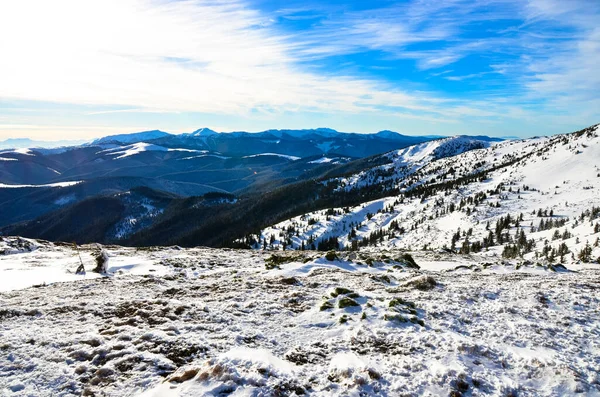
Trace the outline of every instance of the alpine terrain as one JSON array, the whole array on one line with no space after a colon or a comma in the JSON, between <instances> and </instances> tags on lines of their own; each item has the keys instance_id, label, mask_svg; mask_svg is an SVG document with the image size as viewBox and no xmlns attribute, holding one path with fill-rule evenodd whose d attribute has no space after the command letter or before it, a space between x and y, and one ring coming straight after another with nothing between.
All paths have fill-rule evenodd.
<instances>
[{"instance_id":1,"label":"alpine terrain","mask_svg":"<svg viewBox=\"0 0 600 397\"><path fill-rule=\"evenodd\" d=\"M160 157L160 166L212 156L234 157L212 131L199 131L203 144L187 144L193 136L170 136L154 131L149 136L109 137L88 146L45 152L18 149L1 154L11 163L39 157L30 167L54 169L64 177L40 180L33 186L0 188L11 217L0 237L0 394L8 396L529 396L600 395L600 129L598 124L573 133L516 140L468 136L427 139L380 154L346 151L331 153L277 151L236 153L236 165L226 170L271 169L264 179L221 189L198 177L168 179L151 165ZM79 165L58 170L57 157L73 152L62 159ZM270 133L274 140L295 139L292 132ZM121 161L136 161L118 169L109 165ZM185 172L197 173L205 167L199 163ZM212 186L206 191L194 191L197 183ZM93 161L77 163L78 154ZM7 191L27 189L15 197Z\"/></svg>"}]
</instances>

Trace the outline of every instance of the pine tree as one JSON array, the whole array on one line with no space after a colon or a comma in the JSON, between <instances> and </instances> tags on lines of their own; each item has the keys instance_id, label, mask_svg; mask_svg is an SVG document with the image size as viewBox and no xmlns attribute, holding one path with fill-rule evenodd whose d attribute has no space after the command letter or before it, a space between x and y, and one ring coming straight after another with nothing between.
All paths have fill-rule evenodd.
<instances>
[{"instance_id":1,"label":"pine tree","mask_svg":"<svg viewBox=\"0 0 600 397\"><path fill-rule=\"evenodd\" d=\"M557 253L560 257L560 262L563 263L565 255L567 255L570 251L567 245L563 242L559 245Z\"/></svg>"},{"instance_id":2,"label":"pine tree","mask_svg":"<svg viewBox=\"0 0 600 397\"><path fill-rule=\"evenodd\" d=\"M589 263L591 260L592 248L589 243L590 242L586 242L586 246L581 250L578 256L578 257L581 261L585 263Z\"/></svg>"}]
</instances>

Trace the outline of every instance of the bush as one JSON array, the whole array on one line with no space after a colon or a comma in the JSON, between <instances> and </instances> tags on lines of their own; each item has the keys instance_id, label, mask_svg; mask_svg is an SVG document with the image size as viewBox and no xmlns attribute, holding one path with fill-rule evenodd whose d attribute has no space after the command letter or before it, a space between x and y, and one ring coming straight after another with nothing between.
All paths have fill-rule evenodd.
<instances>
[{"instance_id":1,"label":"bush","mask_svg":"<svg viewBox=\"0 0 600 397\"><path fill-rule=\"evenodd\" d=\"M336 297L340 295L347 295L353 293L353 291L349 289L342 287L336 287L332 293L331 292L331 296L335 298Z\"/></svg>"},{"instance_id":2,"label":"bush","mask_svg":"<svg viewBox=\"0 0 600 397\"><path fill-rule=\"evenodd\" d=\"M399 258L401 259L397 261L403 263L410 268L419 269L420 269L420 267L409 253L405 253Z\"/></svg>"},{"instance_id":3,"label":"bush","mask_svg":"<svg viewBox=\"0 0 600 397\"><path fill-rule=\"evenodd\" d=\"M360 306L356 301L348 297L345 296L339 300L338 304L339 308L354 307Z\"/></svg>"},{"instance_id":4,"label":"bush","mask_svg":"<svg viewBox=\"0 0 600 397\"><path fill-rule=\"evenodd\" d=\"M411 308L415 308L415 307L414 303L407 301L401 298L394 298L390 301L389 306L389 307L406 306Z\"/></svg>"},{"instance_id":5,"label":"bush","mask_svg":"<svg viewBox=\"0 0 600 397\"><path fill-rule=\"evenodd\" d=\"M330 251L325 254L325 259L329 261L331 261L338 260L339 258L336 253L335 251Z\"/></svg>"}]
</instances>

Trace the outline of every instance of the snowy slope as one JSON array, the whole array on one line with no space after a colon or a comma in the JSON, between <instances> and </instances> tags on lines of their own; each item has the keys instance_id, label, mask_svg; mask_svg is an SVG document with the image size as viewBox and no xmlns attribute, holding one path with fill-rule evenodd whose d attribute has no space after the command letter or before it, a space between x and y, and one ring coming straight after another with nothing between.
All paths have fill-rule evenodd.
<instances>
[{"instance_id":1,"label":"snowy slope","mask_svg":"<svg viewBox=\"0 0 600 397\"><path fill-rule=\"evenodd\" d=\"M153 130L151 131L147 131L135 133L127 134L113 135L104 137L96 140L91 143L92 146L94 146L106 143L112 143L116 142L124 144L131 143L136 143L155 139L164 138L172 135L171 134L158 130Z\"/></svg>"},{"instance_id":2,"label":"snowy slope","mask_svg":"<svg viewBox=\"0 0 600 397\"><path fill-rule=\"evenodd\" d=\"M401 177L405 177L414 173L423 167L436 160L461 154L472 150L486 148L490 146L490 142L463 136L446 138L414 145L385 155L392 163L362 172L351 177L337 180L344 186L344 190L380 183ZM382 174L387 174L389 177L382 177Z\"/></svg>"},{"instance_id":3,"label":"snowy slope","mask_svg":"<svg viewBox=\"0 0 600 397\"><path fill-rule=\"evenodd\" d=\"M589 243L592 249L591 259L600 258L598 214L584 214L600 206L600 141L597 125L581 133L495 143L485 142L459 137L429 142L390 153L390 163L347 177L325 181L336 186L340 193L377 186L390 192L390 196L353 207L335 208L301 215L263 230L255 247L262 248L266 239L269 249L310 247L333 237L338 237L340 247L351 248L353 242L368 249L380 247L395 247L409 249L460 249L463 243L481 242L494 228L499 219L508 215L514 217L510 225L501 231L509 234L508 240L502 244L496 243L486 248L486 255L501 256L505 245L514 243L517 233L526 233L526 239L534 239L535 247L518 256L527 260L537 260L548 247L556 249L564 242L570 251L562 261L577 261L579 252ZM556 229L567 238L553 240ZM548 221L559 226L542 230ZM452 243L453 236L458 232L458 238Z\"/></svg>"},{"instance_id":4,"label":"snowy slope","mask_svg":"<svg viewBox=\"0 0 600 397\"><path fill-rule=\"evenodd\" d=\"M168 148L157 145L147 143L143 142L139 142L131 145L125 146L119 146L104 150L98 153L115 156L114 159L122 159L128 157L134 156L144 152L151 151L165 152L174 151L196 153L201 152L205 153L207 151L202 151L189 149L173 148Z\"/></svg>"},{"instance_id":5,"label":"snowy slope","mask_svg":"<svg viewBox=\"0 0 600 397\"><path fill-rule=\"evenodd\" d=\"M0 183L0 188L27 188L31 187L36 188L41 188L66 187L73 186L82 182L83 181L69 181L65 182L59 182L50 184L36 185L16 185L4 184Z\"/></svg>"},{"instance_id":6,"label":"snowy slope","mask_svg":"<svg viewBox=\"0 0 600 397\"><path fill-rule=\"evenodd\" d=\"M92 274L94 245L78 248L88 274L78 275L71 273L81 263L74 247L12 237L0 241L9 250L0 257L0 273L4 292L0 292L0 394L4 396L139 396L143 397L228 396L398 396L482 395L557 396L600 394L600 352L595 344L600 318L596 293L600 283L600 267L573 265L574 272L514 267L498 264L479 271L468 270L480 259L428 253L413 253L422 270L408 265L401 252L381 250L377 253L340 253L336 260L315 252L287 253L272 257L270 252L206 249L105 247L109 257L107 275ZM25 288L34 281L37 288Z\"/></svg>"},{"instance_id":7,"label":"snowy slope","mask_svg":"<svg viewBox=\"0 0 600 397\"><path fill-rule=\"evenodd\" d=\"M279 157L295 161L300 159L300 157L295 156L291 156L283 154L273 153L260 153L262 154L258 154L246 156L242 157L245 158L252 158L262 156L270 156Z\"/></svg>"}]
</instances>

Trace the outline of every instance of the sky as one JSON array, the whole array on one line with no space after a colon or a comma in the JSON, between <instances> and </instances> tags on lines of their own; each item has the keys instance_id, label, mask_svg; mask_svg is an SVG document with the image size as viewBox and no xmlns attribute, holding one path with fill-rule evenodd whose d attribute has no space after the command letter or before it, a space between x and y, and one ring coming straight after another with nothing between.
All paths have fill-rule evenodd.
<instances>
[{"instance_id":1,"label":"sky","mask_svg":"<svg viewBox=\"0 0 600 397\"><path fill-rule=\"evenodd\" d=\"M218 131L259 131L274 128L308 128L327 127L347 132L396 131L405 134L484 134L492 136L530 136L569 132L600 122L600 0L422 0L400 1L374 0L270 0L0 0L0 139L25 137L48 140L87 139L113 134L158 129L173 133L190 132L205 126Z\"/></svg>"}]
</instances>

